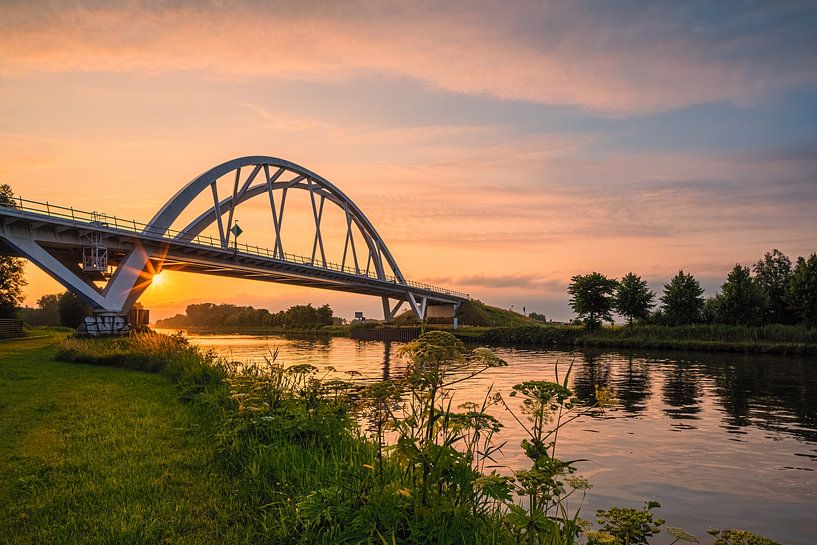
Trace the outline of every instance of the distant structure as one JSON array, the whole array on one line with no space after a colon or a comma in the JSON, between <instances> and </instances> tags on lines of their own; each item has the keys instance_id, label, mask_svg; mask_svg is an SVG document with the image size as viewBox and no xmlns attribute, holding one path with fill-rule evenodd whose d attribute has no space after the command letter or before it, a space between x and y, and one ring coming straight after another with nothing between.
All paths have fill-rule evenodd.
<instances>
[{"instance_id":1,"label":"distant structure","mask_svg":"<svg viewBox=\"0 0 817 545\"><path fill-rule=\"evenodd\" d=\"M448 315L470 298L467 294L407 280L372 223L354 203L332 183L313 172L289 161L267 156L251 156L231 160L210 169L184 186L146 223L95 212L87 212L17 197L12 207L0 207L0 252L29 259L92 307L93 313L79 329L92 335L124 333L144 319L146 310L128 315L137 300L160 270L175 270L292 284L381 297L385 320L392 320L402 305L406 303L418 318L425 318L429 307L446 306ZM293 190L308 191L314 234L311 256L300 256L286 252L282 233L287 193ZM237 243L237 237L242 231L234 220L236 207L258 196L267 204L275 233L270 248ZM321 223L326 202L339 208L345 218L345 240L340 263L327 262ZM220 198L216 182L225 176L234 181L231 194ZM199 212L193 221L180 229L172 228L183 212ZM195 198L211 194L213 203L202 210L193 210ZM205 229L216 224L218 236L203 235Z\"/></svg>"}]
</instances>

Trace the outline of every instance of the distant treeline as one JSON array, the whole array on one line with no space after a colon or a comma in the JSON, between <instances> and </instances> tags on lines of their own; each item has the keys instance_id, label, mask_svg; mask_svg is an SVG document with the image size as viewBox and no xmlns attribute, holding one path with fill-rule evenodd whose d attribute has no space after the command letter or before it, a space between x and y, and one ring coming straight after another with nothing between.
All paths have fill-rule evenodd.
<instances>
[{"instance_id":1,"label":"distant treeline","mask_svg":"<svg viewBox=\"0 0 817 545\"><path fill-rule=\"evenodd\" d=\"M40 297L37 301L37 308L25 307L17 309L16 316L29 326L60 326L76 328L91 311L90 307L80 301L73 293L67 291L61 294L50 294Z\"/></svg>"},{"instance_id":2,"label":"distant treeline","mask_svg":"<svg viewBox=\"0 0 817 545\"><path fill-rule=\"evenodd\" d=\"M656 308L656 295L642 278L630 272L620 280L610 278L598 272L572 277L568 290L571 306L579 318L576 322L584 323L591 329L597 329L604 320L613 323L613 312L626 318L630 324L637 323L677 326L707 323L750 326L760 326L772 324L799 325L812 328L817 327L817 254L812 253L808 258L799 257L794 264L787 256L775 249L765 255L750 268L737 264L728 275L718 294L708 298L703 297L704 290L694 276L681 270L664 287L663 293L659 299L661 304Z\"/></svg>"},{"instance_id":3,"label":"distant treeline","mask_svg":"<svg viewBox=\"0 0 817 545\"><path fill-rule=\"evenodd\" d=\"M273 313L266 309L249 306L238 306L231 304L200 303L188 305L185 314L178 314L169 318L157 320L156 326L169 328L184 327L254 326L263 327L309 328L330 325L342 319L333 317L333 311L328 304L315 308L311 304L303 305L296 305L284 310Z\"/></svg>"}]
</instances>

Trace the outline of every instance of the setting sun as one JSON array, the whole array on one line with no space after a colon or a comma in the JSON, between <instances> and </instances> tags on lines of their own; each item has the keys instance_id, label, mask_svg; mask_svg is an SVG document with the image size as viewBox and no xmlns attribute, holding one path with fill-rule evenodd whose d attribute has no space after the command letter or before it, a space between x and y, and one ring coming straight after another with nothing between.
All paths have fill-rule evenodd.
<instances>
[{"instance_id":1,"label":"setting sun","mask_svg":"<svg viewBox=\"0 0 817 545\"><path fill-rule=\"evenodd\" d=\"M166 282L167 278L163 270L152 276L151 285L157 287L162 286Z\"/></svg>"}]
</instances>

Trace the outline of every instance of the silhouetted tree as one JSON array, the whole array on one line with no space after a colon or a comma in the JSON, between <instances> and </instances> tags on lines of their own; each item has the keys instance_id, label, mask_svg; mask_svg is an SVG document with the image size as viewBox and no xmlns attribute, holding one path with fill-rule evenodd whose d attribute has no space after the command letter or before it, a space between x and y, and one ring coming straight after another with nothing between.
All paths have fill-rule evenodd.
<instances>
[{"instance_id":1,"label":"silhouetted tree","mask_svg":"<svg viewBox=\"0 0 817 545\"><path fill-rule=\"evenodd\" d=\"M770 253L766 253L762 259L755 263L754 267L755 279L768 297L768 303L765 320L769 323L793 323L794 319L788 307L786 296L787 288L792 272L792 264L790 259L777 249L773 249Z\"/></svg>"},{"instance_id":2,"label":"silhouetted tree","mask_svg":"<svg viewBox=\"0 0 817 545\"><path fill-rule=\"evenodd\" d=\"M83 319L91 313L91 308L70 292L68 290L59 297L58 306L58 311L60 319L60 323L65 327L76 328L82 323Z\"/></svg>"},{"instance_id":3,"label":"silhouetted tree","mask_svg":"<svg viewBox=\"0 0 817 545\"><path fill-rule=\"evenodd\" d=\"M701 320L704 303L702 295L704 291L697 280L690 274L685 274L682 270L669 281L664 287L664 294L661 298L663 318L672 325L680 325L696 323Z\"/></svg>"},{"instance_id":4,"label":"silhouetted tree","mask_svg":"<svg viewBox=\"0 0 817 545\"><path fill-rule=\"evenodd\" d=\"M763 321L769 298L760 286L751 276L748 268L737 264L728 275L726 282L722 285L720 294L716 297L717 301L716 313L719 322L729 324L758 325Z\"/></svg>"},{"instance_id":5,"label":"silhouetted tree","mask_svg":"<svg viewBox=\"0 0 817 545\"><path fill-rule=\"evenodd\" d=\"M646 282L640 277L629 271L618 284L615 295L615 308L617 312L628 319L628 323L631 324L636 320L643 320L649 317L651 309L654 305L655 293L650 290Z\"/></svg>"},{"instance_id":6,"label":"silhouetted tree","mask_svg":"<svg viewBox=\"0 0 817 545\"><path fill-rule=\"evenodd\" d=\"M22 287L27 283L23 276L24 262L21 258L6 256L0 256L0 318L14 318L18 309L24 298L22 294ZM0 189L0 206L16 208L11 187L7 184L1 184Z\"/></svg>"},{"instance_id":7,"label":"silhouetted tree","mask_svg":"<svg viewBox=\"0 0 817 545\"><path fill-rule=\"evenodd\" d=\"M186 315L179 315L157 321L157 326L164 327L209 326L215 327L222 326L277 326L306 327L329 325L333 324L333 311L328 304L315 308L311 305L295 305L287 310L273 313L266 309L257 309L251 306L238 306L230 304L199 303L189 305L186 309Z\"/></svg>"},{"instance_id":8,"label":"silhouetted tree","mask_svg":"<svg viewBox=\"0 0 817 545\"><path fill-rule=\"evenodd\" d=\"M813 253L806 259L800 256L788 284L787 299L792 311L800 323L812 327L817 327L817 254Z\"/></svg>"},{"instance_id":9,"label":"silhouetted tree","mask_svg":"<svg viewBox=\"0 0 817 545\"><path fill-rule=\"evenodd\" d=\"M721 300L716 295L705 299L702 315L702 320L706 323L719 323L721 314L720 305Z\"/></svg>"},{"instance_id":10,"label":"silhouetted tree","mask_svg":"<svg viewBox=\"0 0 817 545\"><path fill-rule=\"evenodd\" d=\"M27 324L33 326L56 326L60 325L58 309L59 294L51 294L40 297L37 302L37 308L23 308L18 311L18 316Z\"/></svg>"},{"instance_id":11,"label":"silhouetted tree","mask_svg":"<svg viewBox=\"0 0 817 545\"><path fill-rule=\"evenodd\" d=\"M571 278L571 283L568 288L568 292L571 296L570 303L571 307L590 329L595 329L599 327L603 320L613 323L612 312L614 305L614 293L618 284L615 279L610 279L600 273L594 272L587 275L576 275Z\"/></svg>"},{"instance_id":12,"label":"silhouetted tree","mask_svg":"<svg viewBox=\"0 0 817 545\"><path fill-rule=\"evenodd\" d=\"M328 304L324 305L316 309L315 317L316 319L315 324L320 325L333 325L333 312L331 308Z\"/></svg>"},{"instance_id":13,"label":"silhouetted tree","mask_svg":"<svg viewBox=\"0 0 817 545\"><path fill-rule=\"evenodd\" d=\"M528 315L529 318L536 321L543 322L547 322L547 319L545 314L541 314L536 312L530 312Z\"/></svg>"}]
</instances>

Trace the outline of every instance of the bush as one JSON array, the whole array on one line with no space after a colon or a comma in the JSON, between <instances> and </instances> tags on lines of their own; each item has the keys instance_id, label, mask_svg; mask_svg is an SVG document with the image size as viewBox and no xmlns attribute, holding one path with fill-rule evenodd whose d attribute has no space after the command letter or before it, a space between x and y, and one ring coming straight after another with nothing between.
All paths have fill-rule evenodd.
<instances>
[{"instance_id":1,"label":"bush","mask_svg":"<svg viewBox=\"0 0 817 545\"><path fill-rule=\"evenodd\" d=\"M212 352L205 352L189 344L181 334L163 335L149 332L133 334L127 337L102 339L72 338L65 340L57 351L56 358L64 361L125 368L151 372L159 372L167 375L180 391L181 397L189 399L206 388L220 386L227 375L227 365Z\"/></svg>"}]
</instances>

